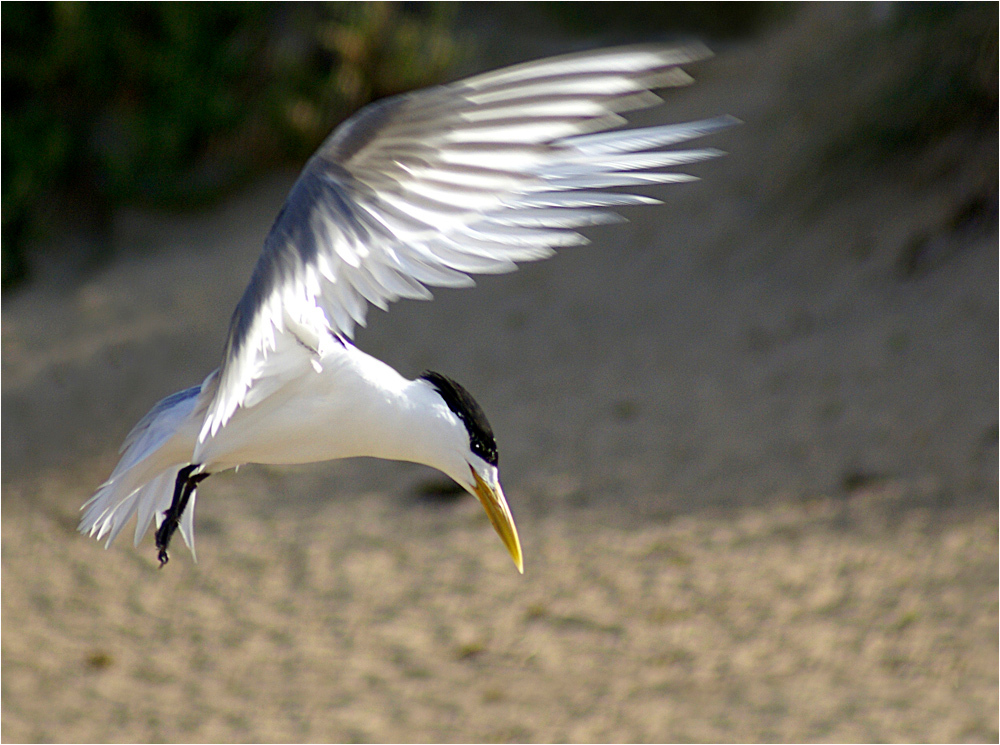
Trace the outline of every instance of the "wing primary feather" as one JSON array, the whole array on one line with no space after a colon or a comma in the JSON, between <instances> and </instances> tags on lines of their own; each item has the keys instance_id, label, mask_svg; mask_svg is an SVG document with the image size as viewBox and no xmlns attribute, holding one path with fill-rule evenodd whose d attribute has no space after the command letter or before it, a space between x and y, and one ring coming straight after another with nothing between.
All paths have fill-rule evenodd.
<instances>
[{"instance_id":1,"label":"wing primary feather","mask_svg":"<svg viewBox=\"0 0 1000 745\"><path fill-rule=\"evenodd\" d=\"M547 173L567 177L579 174L610 171L614 172L650 169L693 163L721 156L723 152L716 149L708 148L699 150L663 151L605 155L572 157L564 164L553 167Z\"/></svg>"},{"instance_id":2,"label":"wing primary feather","mask_svg":"<svg viewBox=\"0 0 1000 745\"><path fill-rule=\"evenodd\" d=\"M740 123L735 117L725 116L712 119L689 123L659 126L630 130L596 133L567 138L560 143L582 153L596 155L631 152L666 146L717 132Z\"/></svg>"},{"instance_id":3,"label":"wing primary feather","mask_svg":"<svg viewBox=\"0 0 1000 745\"><path fill-rule=\"evenodd\" d=\"M490 218L490 222L502 225L535 228L573 228L621 222L625 219L614 212L589 209L576 209L539 208L523 210L509 210Z\"/></svg>"},{"instance_id":4,"label":"wing primary feather","mask_svg":"<svg viewBox=\"0 0 1000 745\"><path fill-rule=\"evenodd\" d=\"M620 193L609 193L582 191L551 192L547 192L525 195L508 204L514 209L523 208L561 208L571 210L594 207L612 207L636 205L648 205L661 204L661 200L644 195Z\"/></svg>"},{"instance_id":5,"label":"wing primary feather","mask_svg":"<svg viewBox=\"0 0 1000 745\"><path fill-rule=\"evenodd\" d=\"M568 72L583 72L593 70L626 74L639 73L648 70L694 62L710 57L711 53L705 46L698 44L688 44L683 46L667 47L652 45L636 45L589 52L573 53L543 60L524 63L500 70L481 74L462 81L464 85L479 89L513 84Z\"/></svg>"}]
</instances>

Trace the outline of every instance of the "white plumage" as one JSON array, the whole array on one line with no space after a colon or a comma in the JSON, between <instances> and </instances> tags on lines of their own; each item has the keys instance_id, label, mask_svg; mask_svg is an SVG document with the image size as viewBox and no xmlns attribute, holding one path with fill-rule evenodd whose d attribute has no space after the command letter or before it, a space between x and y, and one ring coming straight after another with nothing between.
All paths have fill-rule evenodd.
<instances>
[{"instance_id":1,"label":"white plumage","mask_svg":"<svg viewBox=\"0 0 1000 745\"><path fill-rule=\"evenodd\" d=\"M333 132L306 165L277 218L231 322L221 367L199 386L163 399L136 427L123 444L124 455L112 475L85 506L80 531L111 541L136 513L136 545L155 518L161 563L175 526L193 551L194 486L209 474L245 463L300 463L363 455L424 463L445 472L480 499L520 569L521 557L517 532L498 481L495 445L485 416L465 390L445 377L430 373L411 382L353 346L355 325L364 324L368 302L384 309L399 297L430 299L429 286L470 286L470 274L508 272L519 262L547 258L557 248L586 242L575 229L622 219L608 207L658 202L654 199L613 189L692 180L690 176L661 169L718 156L713 149L664 151L660 148L712 133L734 122L729 118L625 130L623 113L661 103L653 89L687 84L691 79L676 66L708 56L704 48L647 45L571 55L530 63L377 102L360 111Z\"/></svg>"}]
</instances>

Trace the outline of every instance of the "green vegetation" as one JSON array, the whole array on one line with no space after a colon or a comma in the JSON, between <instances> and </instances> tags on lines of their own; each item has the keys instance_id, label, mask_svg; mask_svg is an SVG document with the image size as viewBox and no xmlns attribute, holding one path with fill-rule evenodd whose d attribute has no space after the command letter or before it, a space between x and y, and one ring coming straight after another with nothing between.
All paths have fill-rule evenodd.
<instances>
[{"instance_id":1,"label":"green vegetation","mask_svg":"<svg viewBox=\"0 0 1000 745\"><path fill-rule=\"evenodd\" d=\"M860 95L844 98L853 104L853 114L839 140L835 140L830 158L835 161L853 155L870 163L877 163L893 157L907 156L959 130L972 129L996 132L998 114L997 79L998 51L998 15L994 6L977 3L929 3L913 5L895 12L887 23L851 40L856 49L840 50L852 56L856 64L869 65L875 70L892 65L893 75L871 76L877 82Z\"/></svg>"},{"instance_id":2,"label":"green vegetation","mask_svg":"<svg viewBox=\"0 0 1000 745\"><path fill-rule=\"evenodd\" d=\"M455 50L449 31L452 9L440 4L405 6L388 3L261 4L249 3L177 3L131 4L10 2L2 4L3 287L23 279L27 270L26 244L59 218L66 201L82 202L103 221L117 205L140 204L181 207L209 201L264 168L282 160L307 156L336 122L369 100L437 81L447 69Z\"/></svg>"}]
</instances>

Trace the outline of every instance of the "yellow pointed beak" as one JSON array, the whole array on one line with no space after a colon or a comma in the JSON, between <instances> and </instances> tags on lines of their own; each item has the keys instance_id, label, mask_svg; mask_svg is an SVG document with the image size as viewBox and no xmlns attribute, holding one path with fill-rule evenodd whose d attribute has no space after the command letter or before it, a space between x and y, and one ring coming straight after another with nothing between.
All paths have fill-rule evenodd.
<instances>
[{"instance_id":1,"label":"yellow pointed beak","mask_svg":"<svg viewBox=\"0 0 1000 745\"><path fill-rule=\"evenodd\" d=\"M470 465L470 467L475 483L474 492L483 506L494 528L508 550L519 572L523 574L523 559L516 526L501 488L498 482L492 485L486 483Z\"/></svg>"}]
</instances>

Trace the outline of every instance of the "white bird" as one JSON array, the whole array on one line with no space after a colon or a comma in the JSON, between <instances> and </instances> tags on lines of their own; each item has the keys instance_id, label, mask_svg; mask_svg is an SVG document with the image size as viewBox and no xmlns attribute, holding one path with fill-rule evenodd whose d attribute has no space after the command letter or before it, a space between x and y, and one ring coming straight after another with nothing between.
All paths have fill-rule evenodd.
<instances>
[{"instance_id":1,"label":"white bird","mask_svg":"<svg viewBox=\"0 0 1000 745\"><path fill-rule=\"evenodd\" d=\"M730 117L645 128L625 128L623 113L663 103L653 90L692 82L678 66L709 56L702 46L639 45L569 55L523 64L373 103L337 127L306 164L270 231L248 285L232 316L221 365L199 385L164 398L136 425L122 446L123 456L110 477L84 506L79 531L111 542L134 514L136 547L154 519L159 562L167 563L169 541L177 528L194 555L195 487L211 474L247 463L292 464L364 456L422 463L443 472L479 499L520 572L524 566L517 530L499 481L497 448L487 419L469 392L445 376L431 371L411 381L352 344L355 325L364 325L368 302L382 309L399 298L431 298L427 286L472 286L471 274L509 272L517 262L545 259L557 248L587 242L574 228L621 220L608 207L659 203L655 198L608 189L693 180L691 176L660 169L718 156L714 149L668 151L660 148L715 132L737 121Z\"/></svg>"}]
</instances>

